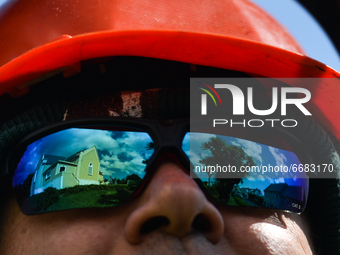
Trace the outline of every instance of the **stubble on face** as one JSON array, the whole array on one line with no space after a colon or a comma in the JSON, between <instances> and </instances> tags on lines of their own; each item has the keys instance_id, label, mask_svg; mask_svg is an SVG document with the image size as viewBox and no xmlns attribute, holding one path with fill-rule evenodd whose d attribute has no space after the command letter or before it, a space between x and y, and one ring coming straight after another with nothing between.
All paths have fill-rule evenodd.
<instances>
[{"instance_id":1,"label":"stubble on face","mask_svg":"<svg viewBox=\"0 0 340 255\"><path fill-rule=\"evenodd\" d=\"M224 221L224 233L219 242L214 244L208 241L202 233L194 231L180 239L165 233L160 228L148 234L140 244L131 244L127 242L124 233L124 225L129 214L134 211L136 205L132 203L119 208L75 210L30 216L23 215L13 199L9 206L4 228L4 233L1 240L1 254L7 255L24 254L30 255L49 254L53 255L66 254L105 254L112 255L117 254L121 255L130 254L149 255L160 254L165 255L210 254L219 255L228 254L281 255L286 254L293 255L312 254L304 229L304 224L301 216L287 213L283 213L265 209L251 208L239 208L225 207L219 208Z\"/></svg>"}]
</instances>

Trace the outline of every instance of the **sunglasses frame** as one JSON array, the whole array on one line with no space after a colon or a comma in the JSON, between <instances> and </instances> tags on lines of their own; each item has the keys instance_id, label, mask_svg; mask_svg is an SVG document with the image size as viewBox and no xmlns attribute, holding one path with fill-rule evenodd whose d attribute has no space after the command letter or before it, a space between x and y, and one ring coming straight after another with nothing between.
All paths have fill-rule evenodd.
<instances>
[{"instance_id":1,"label":"sunglasses frame","mask_svg":"<svg viewBox=\"0 0 340 255\"><path fill-rule=\"evenodd\" d=\"M194 120L190 119L160 120L138 118L116 117L100 117L102 118L80 119L60 122L47 126L36 131L27 136L18 143L11 151L8 155L6 162L6 170L5 174L9 174L12 178L17 165L28 145L42 138L54 133L71 128L82 128L103 129L100 127L121 127L148 133L155 144L155 149L146 166L145 171L146 173L139 187L132 194L131 199L139 195L145 188L155 172L157 159L161 154L174 154L177 162L187 174L191 176L209 199L220 205L226 206L214 199L204 186L200 178L196 176L193 170L194 166L182 148L182 143L185 135L189 132L198 132L190 130L190 125L196 124L200 128L210 127L212 123L202 123L200 119ZM295 154L295 149L298 148L299 153L296 154L301 162L308 163L312 162L307 150L297 139L284 130L277 128L273 129L263 128L256 128L256 133L271 133L284 139L292 148ZM248 128L243 128L242 133L246 132ZM300 157L304 158L301 161Z\"/></svg>"}]
</instances>

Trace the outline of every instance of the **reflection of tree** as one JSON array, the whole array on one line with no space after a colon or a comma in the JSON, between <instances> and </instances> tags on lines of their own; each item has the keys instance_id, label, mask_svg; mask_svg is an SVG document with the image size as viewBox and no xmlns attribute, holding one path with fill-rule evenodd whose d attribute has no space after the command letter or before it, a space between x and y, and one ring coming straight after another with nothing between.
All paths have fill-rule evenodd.
<instances>
[{"instance_id":1,"label":"reflection of tree","mask_svg":"<svg viewBox=\"0 0 340 255\"><path fill-rule=\"evenodd\" d=\"M154 150L155 146L154 142L149 142L148 144L147 142L146 149L147 150ZM146 159L142 161L143 164L147 164L150 158Z\"/></svg>"},{"instance_id":2,"label":"reflection of tree","mask_svg":"<svg viewBox=\"0 0 340 255\"><path fill-rule=\"evenodd\" d=\"M30 195L30 190L31 184L34 174L32 173L33 174L29 174L25 180L16 186L15 187L16 193L19 194L20 194L22 200L23 200L27 199Z\"/></svg>"},{"instance_id":3,"label":"reflection of tree","mask_svg":"<svg viewBox=\"0 0 340 255\"><path fill-rule=\"evenodd\" d=\"M143 179L136 174L130 174L132 175L128 175L126 178L126 180L132 180L138 182L142 180Z\"/></svg>"},{"instance_id":4,"label":"reflection of tree","mask_svg":"<svg viewBox=\"0 0 340 255\"><path fill-rule=\"evenodd\" d=\"M147 143L146 149L149 150L153 150L155 148L155 144L152 142L148 142L150 143Z\"/></svg>"},{"instance_id":5,"label":"reflection of tree","mask_svg":"<svg viewBox=\"0 0 340 255\"><path fill-rule=\"evenodd\" d=\"M136 174L131 174L126 177L126 180L129 181L129 189L132 190L133 190L139 186L142 181L142 178L140 177Z\"/></svg>"},{"instance_id":6,"label":"reflection of tree","mask_svg":"<svg viewBox=\"0 0 340 255\"><path fill-rule=\"evenodd\" d=\"M214 166L218 165L222 167L235 166L237 170L242 166L254 166L255 164L254 159L250 156L244 152L244 150L240 147L232 145L228 145L224 140L218 137L212 137L206 142L202 143L201 148L203 150L207 150L211 152L212 156L208 156L200 160L199 162L207 167L210 166ZM230 173L226 172L217 172L214 177L214 181L211 186L211 177L215 174L207 172L209 180L208 182L209 190L220 202L225 203L229 201L231 191L234 186L242 181L243 176L244 178L244 173L233 173L233 177L237 178L230 178Z\"/></svg>"},{"instance_id":7,"label":"reflection of tree","mask_svg":"<svg viewBox=\"0 0 340 255\"><path fill-rule=\"evenodd\" d=\"M117 178L112 179L117 181L116 182L114 181L110 184L128 184L128 188L132 190L139 186L142 180L143 179L136 174L130 174L132 175L127 175L126 177L122 179L115 179Z\"/></svg>"}]
</instances>

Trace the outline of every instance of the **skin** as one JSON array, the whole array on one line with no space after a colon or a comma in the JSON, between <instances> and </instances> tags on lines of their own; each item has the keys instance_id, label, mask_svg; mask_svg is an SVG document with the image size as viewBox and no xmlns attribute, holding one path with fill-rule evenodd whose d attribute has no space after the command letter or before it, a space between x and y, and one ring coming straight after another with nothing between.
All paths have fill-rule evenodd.
<instances>
[{"instance_id":1,"label":"skin","mask_svg":"<svg viewBox=\"0 0 340 255\"><path fill-rule=\"evenodd\" d=\"M1 254L7 255L26 254L38 255L43 254L83 254L104 254L108 255L115 254L123 255L132 254L147 255L160 254L173 254L177 255L188 254L203 255L242 254L287 254L292 255L313 254L308 242L302 216L267 209L251 208L221 207L209 201L193 179L188 176L179 165L163 157L155 168L155 173L143 193L127 204L117 208L74 210L30 216L23 215L14 200L10 204L5 223Z\"/></svg>"}]
</instances>

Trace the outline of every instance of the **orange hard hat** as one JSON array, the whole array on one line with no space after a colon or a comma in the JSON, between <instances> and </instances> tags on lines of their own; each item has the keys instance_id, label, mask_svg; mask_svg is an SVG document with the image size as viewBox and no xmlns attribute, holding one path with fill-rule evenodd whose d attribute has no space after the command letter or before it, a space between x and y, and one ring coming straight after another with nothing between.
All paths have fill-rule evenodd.
<instances>
[{"instance_id":1,"label":"orange hard hat","mask_svg":"<svg viewBox=\"0 0 340 255\"><path fill-rule=\"evenodd\" d=\"M300 77L339 78L340 74L328 66L303 55L299 47L285 30L271 17L255 5L245 0L195 0L191 1L175 0L159 0L155 1L145 0L89 0L85 1L75 0L13 0L6 3L0 11L0 95L7 93L17 95L25 92L27 87L59 72L67 76L80 71L80 61L109 56L138 56L170 60L239 71L272 78ZM338 84L323 82L312 90L317 91L322 90L323 94L312 99L311 106L319 116L322 122L340 141L340 122L335 116L335 110L340 108L340 96L334 92L338 90ZM325 97L334 97L330 101Z\"/></svg>"}]
</instances>

